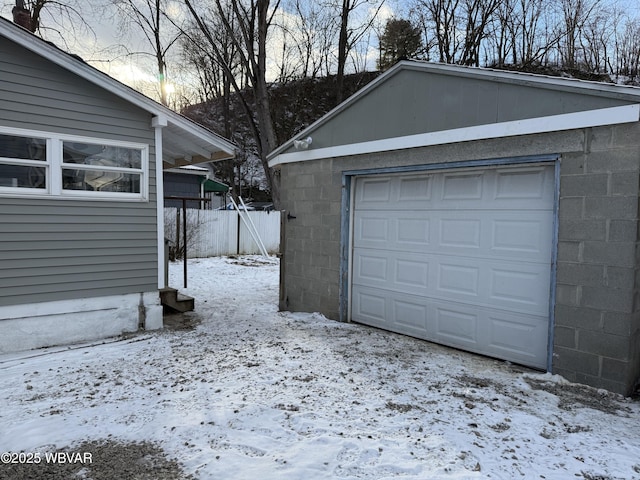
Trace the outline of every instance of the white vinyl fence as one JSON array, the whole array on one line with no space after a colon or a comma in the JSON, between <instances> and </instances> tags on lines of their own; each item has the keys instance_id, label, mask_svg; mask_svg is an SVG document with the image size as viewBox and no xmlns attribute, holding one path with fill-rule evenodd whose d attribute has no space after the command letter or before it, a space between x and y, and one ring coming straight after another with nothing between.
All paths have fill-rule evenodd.
<instances>
[{"instance_id":1,"label":"white vinyl fence","mask_svg":"<svg viewBox=\"0 0 640 480\"><path fill-rule=\"evenodd\" d=\"M210 210L186 209L187 217L187 254L188 258L241 254L260 254L260 248L250 233L248 229L236 210ZM277 211L249 211L248 213L268 253L275 254L279 252L280 246L280 223L281 213ZM164 218L165 224L165 237L171 241L171 248L183 249L184 241L182 234L183 225L182 208L165 208Z\"/></svg>"}]
</instances>

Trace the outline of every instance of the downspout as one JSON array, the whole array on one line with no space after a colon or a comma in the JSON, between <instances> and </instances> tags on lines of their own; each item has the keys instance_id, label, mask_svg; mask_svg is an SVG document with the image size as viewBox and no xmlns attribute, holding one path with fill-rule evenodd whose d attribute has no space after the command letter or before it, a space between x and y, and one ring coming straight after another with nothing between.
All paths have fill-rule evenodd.
<instances>
[{"instance_id":1,"label":"downspout","mask_svg":"<svg viewBox=\"0 0 640 480\"><path fill-rule=\"evenodd\" d=\"M162 129L168 125L167 117L163 115L158 115L153 117L152 122L152 126L155 130L155 154L156 176L156 197L157 219L157 243L158 265L158 274L157 281L159 290L166 287L165 274L165 253L164 230L164 199L163 176L163 142Z\"/></svg>"}]
</instances>

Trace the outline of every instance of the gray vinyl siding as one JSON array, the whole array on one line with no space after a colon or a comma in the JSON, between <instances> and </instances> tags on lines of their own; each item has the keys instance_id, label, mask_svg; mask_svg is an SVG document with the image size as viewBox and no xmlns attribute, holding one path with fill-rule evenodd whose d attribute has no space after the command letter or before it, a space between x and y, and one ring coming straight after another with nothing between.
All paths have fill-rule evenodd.
<instances>
[{"instance_id":1,"label":"gray vinyl siding","mask_svg":"<svg viewBox=\"0 0 640 480\"><path fill-rule=\"evenodd\" d=\"M315 149L445 130L590 110L630 104L636 102L626 99L615 99L594 94L588 95L561 90L504 81L461 77L407 69L400 71L339 112L328 122L323 123L310 132ZM295 151L292 146L288 151Z\"/></svg>"},{"instance_id":2,"label":"gray vinyl siding","mask_svg":"<svg viewBox=\"0 0 640 480\"><path fill-rule=\"evenodd\" d=\"M149 144L149 201L124 201L71 199L52 196L34 198L0 197L0 306L151 291L157 290L157 245L154 131L151 127L151 115L143 110L4 39L0 39L0 126L29 129L39 131Z\"/></svg>"}]
</instances>

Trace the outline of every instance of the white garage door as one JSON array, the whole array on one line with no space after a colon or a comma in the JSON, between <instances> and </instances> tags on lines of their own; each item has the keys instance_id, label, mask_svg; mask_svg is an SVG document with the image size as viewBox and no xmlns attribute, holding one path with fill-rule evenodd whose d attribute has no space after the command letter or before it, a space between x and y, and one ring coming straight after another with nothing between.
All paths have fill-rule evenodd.
<instances>
[{"instance_id":1,"label":"white garage door","mask_svg":"<svg viewBox=\"0 0 640 480\"><path fill-rule=\"evenodd\" d=\"M430 173L356 177L354 184L354 206L352 247L351 320L358 322L534 367L546 368L548 335L554 192L553 166L519 166Z\"/></svg>"}]
</instances>

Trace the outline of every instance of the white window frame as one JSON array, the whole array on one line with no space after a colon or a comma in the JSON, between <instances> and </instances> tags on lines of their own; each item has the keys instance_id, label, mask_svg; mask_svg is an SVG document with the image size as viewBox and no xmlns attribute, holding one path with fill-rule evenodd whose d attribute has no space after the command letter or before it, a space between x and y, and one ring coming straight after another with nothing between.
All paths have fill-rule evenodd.
<instances>
[{"instance_id":1,"label":"white window frame","mask_svg":"<svg viewBox=\"0 0 640 480\"><path fill-rule=\"evenodd\" d=\"M30 196L44 196L50 194L51 176L51 164L50 160L51 142L47 135L41 133L26 131L14 131L17 129L10 129L0 128L0 135L14 136L28 138L36 138L45 140L46 156L44 161L40 160L34 160L18 158L0 157L0 164L7 165L12 165L28 167L36 167L45 169L45 188L33 188L5 186L0 186L0 194L19 192L22 194Z\"/></svg>"},{"instance_id":2,"label":"white window frame","mask_svg":"<svg viewBox=\"0 0 640 480\"><path fill-rule=\"evenodd\" d=\"M47 188L41 189L20 187L0 186L0 196L25 197L39 197L69 199L127 201L149 201L149 148L148 144L93 137L71 135L8 127L0 127L0 134L46 139L46 161L36 161L25 159L6 159L0 156L0 164L7 164L45 167L46 171L45 179ZM134 149L141 151L141 168L137 169L118 167L93 167L80 164L65 164L63 160L63 142L83 143ZM140 193L91 191L81 190L63 190L62 173L64 167L92 171L90 170L113 171L140 175Z\"/></svg>"}]
</instances>

